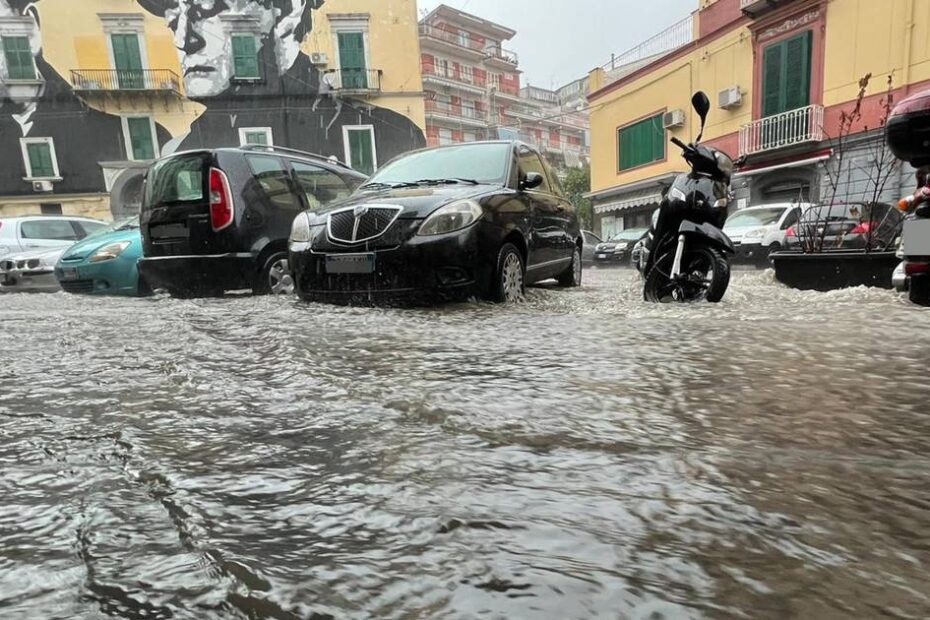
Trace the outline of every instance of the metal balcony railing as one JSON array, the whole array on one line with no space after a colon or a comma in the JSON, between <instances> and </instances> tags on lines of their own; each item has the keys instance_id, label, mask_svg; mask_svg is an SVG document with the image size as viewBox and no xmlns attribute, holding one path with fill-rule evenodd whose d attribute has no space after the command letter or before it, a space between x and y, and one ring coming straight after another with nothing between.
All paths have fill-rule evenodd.
<instances>
[{"instance_id":1,"label":"metal balcony railing","mask_svg":"<svg viewBox=\"0 0 930 620\"><path fill-rule=\"evenodd\" d=\"M171 70L164 69L150 70L124 70L106 69L104 70L71 70L71 81L76 91L91 92L139 91L166 92L181 95L181 78Z\"/></svg>"},{"instance_id":2,"label":"metal balcony railing","mask_svg":"<svg viewBox=\"0 0 930 620\"><path fill-rule=\"evenodd\" d=\"M605 72L605 85L616 81L640 67L659 59L692 42L694 38L694 16L689 16L625 52L612 56L610 61L601 67Z\"/></svg>"},{"instance_id":3,"label":"metal balcony railing","mask_svg":"<svg viewBox=\"0 0 930 620\"><path fill-rule=\"evenodd\" d=\"M478 52L484 52L483 45L467 36L430 25L422 23L419 27L419 35L453 44L462 48Z\"/></svg>"},{"instance_id":4,"label":"metal balcony railing","mask_svg":"<svg viewBox=\"0 0 930 620\"><path fill-rule=\"evenodd\" d=\"M486 122L488 117L487 112L475 108L470 106L454 105L446 102L426 100L426 112L431 113L438 114L449 117L467 119L482 122Z\"/></svg>"},{"instance_id":5,"label":"metal balcony railing","mask_svg":"<svg viewBox=\"0 0 930 620\"><path fill-rule=\"evenodd\" d=\"M495 58L509 64L516 65L518 64L518 56L516 52L504 48L500 46L492 45L485 49L486 54L492 58Z\"/></svg>"},{"instance_id":6,"label":"metal balcony railing","mask_svg":"<svg viewBox=\"0 0 930 620\"><path fill-rule=\"evenodd\" d=\"M451 67L444 69L438 66L432 65L426 65L422 67L422 74L424 78L436 77L468 85L484 88L487 83L487 79L483 77L479 78L472 72L468 72L460 70L456 71Z\"/></svg>"},{"instance_id":7,"label":"metal balcony railing","mask_svg":"<svg viewBox=\"0 0 930 620\"><path fill-rule=\"evenodd\" d=\"M810 142L817 142L823 140L824 107L819 104L805 107L764 118L741 127L739 134L739 155L751 155Z\"/></svg>"},{"instance_id":8,"label":"metal balcony railing","mask_svg":"<svg viewBox=\"0 0 930 620\"><path fill-rule=\"evenodd\" d=\"M322 79L332 90L343 91L357 91L380 92L382 88L383 69L359 69L345 68L343 69L332 69L324 72Z\"/></svg>"}]
</instances>

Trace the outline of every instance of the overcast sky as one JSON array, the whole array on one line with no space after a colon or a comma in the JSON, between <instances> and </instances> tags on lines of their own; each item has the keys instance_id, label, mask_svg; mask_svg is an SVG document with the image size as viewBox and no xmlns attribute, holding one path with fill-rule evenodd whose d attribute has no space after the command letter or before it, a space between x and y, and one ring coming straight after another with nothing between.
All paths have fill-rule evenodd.
<instances>
[{"instance_id":1,"label":"overcast sky","mask_svg":"<svg viewBox=\"0 0 930 620\"><path fill-rule=\"evenodd\" d=\"M418 8L423 12L445 4L517 30L517 35L504 46L518 53L523 83L549 88L562 85L587 74L589 70L610 60L610 54L623 52L685 17L698 6L698 0L566 0L560 2L535 0L418 0Z\"/></svg>"}]
</instances>

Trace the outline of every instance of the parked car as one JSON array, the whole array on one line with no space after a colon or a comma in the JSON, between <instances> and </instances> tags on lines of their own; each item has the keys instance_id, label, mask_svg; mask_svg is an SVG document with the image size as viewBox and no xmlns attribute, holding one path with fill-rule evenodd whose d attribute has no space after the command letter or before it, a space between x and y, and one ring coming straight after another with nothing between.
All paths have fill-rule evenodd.
<instances>
[{"instance_id":1,"label":"parked car","mask_svg":"<svg viewBox=\"0 0 930 620\"><path fill-rule=\"evenodd\" d=\"M287 254L287 239L294 217L305 210L312 212L349 195L366 177L341 163L308 153L276 147L255 146L183 152L159 159L147 173L140 222L144 257L139 260L139 272L150 287L164 289L174 296L211 295L231 290L250 289L255 293L292 293L293 285Z\"/></svg>"},{"instance_id":2,"label":"parked car","mask_svg":"<svg viewBox=\"0 0 930 620\"><path fill-rule=\"evenodd\" d=\"M804 212L799 222L786 231L789 248L816 252L833 249L857 249L882 250L891 249L900 234L903 215L896 207L883 203L845 203L828 206L824 205L812 207Z\"/></svg>"},{"instance_id":3,"label":"parked car","mask_svg":"<svg viewBox=\"0 0 930 620\"><path fill-rule=\"evenodd\" d=\"M638 228L621 231L612 236L608 241L600 243L595 249L595 264L599 266L604 266L612 264L618 265L624 263L631 264L631 259L632 251L636 243L646 235L649 230L645 228Z\"/></svg>"},{"instance_id":4,"label":"parked car","mask_svg":"<svg viewBox=\"0 0 930 620\"><path fill-rule=\"evenodd\" d=\"M723 231L732 241L736 250L734 262L741 262L764 266L769 265L769 255L773 252L785 249L789 246L788 230L798 222L800 215L810 208L810 203L775 203L746 208L731 214L724 225Z\"/></svg>"},{"instance_id":5,"label":"parked car","mask_svg":"<svg viewBox=\"0 0 930 620\"><path fill-rule=\"evenodd\" d=\"M575 209L564 196L556 176L535 149L519 141L490 141L461 144L421 150L400 156L381 169L349 199L324 211L308 211L295 219L290 241L290 255L299 294L303 299L368 303L381 300L458 299L476 296L500 302L521 300L525 285L555 277L562 286L581 285L583 239Z\"/></svg>"},{"instance_id":6,"label":"parked car","mask_svg":"<svg viewBox=\"0 0 930 620\"><path fill-rule=\"evenodd\" d=\"M0 259L6 256L39 250L67 247L80 240L107 227L106 222L84 217L40 215L0 218Z\"/></svg>"},{"instance_id":7,"label":"parked car","mask_svg":"<svg viewBox=\"0 0 930 620\"><path fill-rule=\"evenodd\" d=\"M0 260L0 289L4 292L54 292L59 290L59 285L54 275L54 265L67 248L63 247L54 248L41 248L6 256Z\"/></svg>"},{"instance_id":8,"label":"parked car","mask_svg":"<svg viewBox=\"0 0 930 620\"><path fill-rule=\"evenodd\" d=\"M142 254L142 245L138 215L116 223L100 232L67 248L55 265L54 275L63 290L70 293L79 293L113 295L146 295L152 291L139 276L137 263Z\"/></svg>"},{"instance_id":9,"label":"parked car","mask_svg":"<svg viewBox=\"0 0 930 620\"><path fill-rule=\"evenodd\" d=\"M595 250L596 246L602 243L602 239L594 233L590 231L583 230L582 233L584 241L582 252L582 262L586 264L592 263L594 260Z\"/></svg>"}]
</instances>

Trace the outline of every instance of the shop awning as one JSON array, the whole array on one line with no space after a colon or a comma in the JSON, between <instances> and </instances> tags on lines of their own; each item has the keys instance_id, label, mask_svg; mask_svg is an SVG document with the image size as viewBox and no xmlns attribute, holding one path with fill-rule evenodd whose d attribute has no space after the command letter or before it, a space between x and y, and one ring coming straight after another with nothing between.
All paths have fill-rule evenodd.
<instances>
[{"instance_id":1,"label":"shop awning","mask_svg":"<svg viewBox=\"0 0 930 620\"><path fill-rule=\"evenodd\" d=\"M643 189L629 193L616 200L599 204L594 207L594 211L599 214L608 212L625 210L640 206L652 204L658 204L662 198L662 194L659 188L654 187L646 189Z\"/></svg>"}]
</instances>

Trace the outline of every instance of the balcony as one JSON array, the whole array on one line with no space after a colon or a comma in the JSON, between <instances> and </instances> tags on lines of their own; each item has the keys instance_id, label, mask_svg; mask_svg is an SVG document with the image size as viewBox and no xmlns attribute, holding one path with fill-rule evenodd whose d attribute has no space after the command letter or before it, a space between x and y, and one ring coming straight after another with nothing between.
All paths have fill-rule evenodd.
<instances>
[{"instance_id":1,"label":"balcony","mask_svg":"<svg viewBox=\"0 0 930 620\"><path fill-rule=\"evenodd\" d=\"M431 100L427 99L425 103L425 108L427 116L432 117L440 117L444 120L450 120L456 123L477 127L486 127L488 118L487 113L470 106L455 105L445 102Z\"/></svg>"},{"instance_id":2,"label":"balcony","mask_svg":"<svg viewBox=\"0 0 930 620\"><path fill-rule=\"evenodd\" d=\"M612 55L611 60L600 68L605 72L605 86L617 81L641 68L646 66L691 43L694 39L694 16L689 16L634 47L619 54Z\"/></svg>"},{"instance_id":3,"label":"balcony","mask_svg":"<svg viewBox=\"0 0 930 620\"><path fill-rule=\"evenodd\" d=\"M469 52L476 56L484 56L485 52L484 46L468 37L455 32L448 31L428 24L420 24L419 29L420 36L431 40L440 42L453 47L460 51Z\"/></svg>"},{"instance_id":4,"label":"balcony","mask_svg":"<svg viewBox=\"0 0 930 620\"><path fill-rule=\"evenodd\" d=\"M380 93L382 89L383 70L377 69L332 69L323 73L322 80L331 90L347 94L365 94Z\"/></svg>"},{"instance_id":5,"label":"balcony","mask_svg":"<svg viewBox=\"0 0 930 620\"><path fill-rule=\"evenodd\" d=\"M740 127L739 135L739 156L749 156L813 142L818 142L824 139L823 123L824 119L824 108L820 105L812 105L765 118Z\"/></svg>"},{"instance_id":6,"label":"balcony","mask_svg":"<svg viewBox=\"0 0 930 620\"><path fill-rule=\"evenodd\" d=\"M486 48L486 60L491 61L497 61L502 64L508 66L512 69L518 65L518 57L517 53L499 46L493 45Z\"/></svg>"},{"instance_id":7,"label":"balcony","mask_svg":"<svg viewBox=\"0 0 930 620\"><path fill-rule=\"evenodd\" d=\"M99 93L131 93L168 94L181 97L181 78L171 70L164 69L154 70L108 70L71 70L71 81L75 91L82 94Z\"/></svg>"},{"instance_id":8,"label":"balcony","mask_svg":"<svg viewBox=\"0 0 930 620\"><path fill-rule=\"evenodd\" d=\"M436 66L426 65L422 67L422 76L424 83L430 83L454 87L471 93L484 95L486 91L486 80L477 80L473 74L460 71L457 72L451 69L443 69Z\"/></svg>"}]
</instances>

